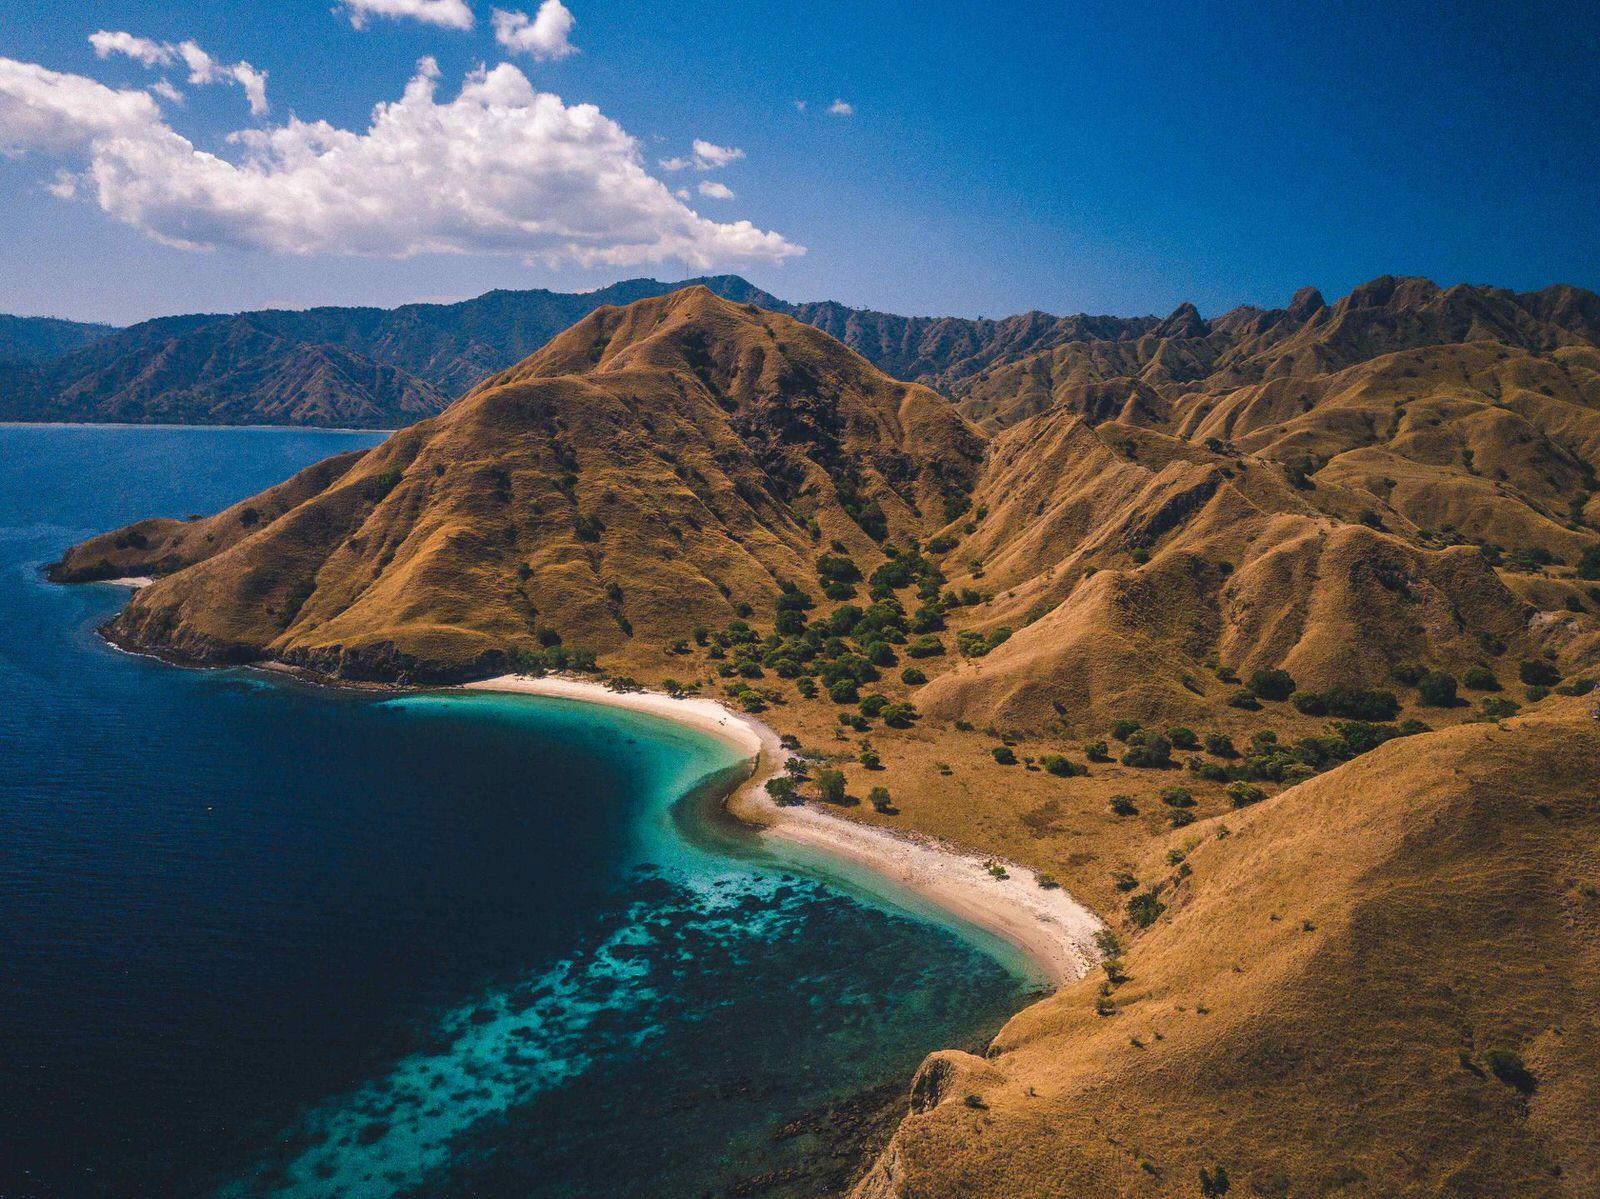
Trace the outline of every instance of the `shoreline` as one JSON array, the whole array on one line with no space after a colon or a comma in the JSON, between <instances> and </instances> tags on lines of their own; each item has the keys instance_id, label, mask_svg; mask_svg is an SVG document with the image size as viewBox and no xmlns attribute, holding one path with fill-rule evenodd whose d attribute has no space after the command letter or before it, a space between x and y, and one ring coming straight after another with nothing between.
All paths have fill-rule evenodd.
<instances>
[{"instance_id":1,"label":"shoreline","mask_svg":"<svg viewBox=\"0 0 1600 1199\"><path fill-rule=\"evenodd\" d=\"M748 773L723 802L731 816L771 837L851 863L928 902L965 923L988 932L1020 950L1056 988L1084 977L1100 960L1093 939L1104 923L1062 888L1041 888L1036 872L1018 864L968 853L929 837L899 833L834 815L811 803L780 808L765 791L764 783L782 771L789 756L772 728L704 696L673 697L654 691L616 692L599 682L547 676L506 675L460 684L457 689L511 693L588 702L657 716L721 739L745 755ZM989 874L990 863L1002 864L1010 877L1002 881Z\"/></svg>"}]
</instances>

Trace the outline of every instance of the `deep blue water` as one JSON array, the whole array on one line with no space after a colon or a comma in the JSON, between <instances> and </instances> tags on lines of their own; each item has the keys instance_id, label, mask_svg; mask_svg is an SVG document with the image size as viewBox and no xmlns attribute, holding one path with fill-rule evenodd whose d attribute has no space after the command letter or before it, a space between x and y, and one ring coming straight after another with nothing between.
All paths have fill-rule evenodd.
<instances>
[{"instance_id":1,"label":"deep blue water","mask_svg":"<svg viewBox=\"0 0 1600 1199\"><path fill-rule=\"evenodd\" d=\"M582 1197L723 1195L736 1178L784 1168L809 1144L773 1135L784 1122L872 1085L907 1077L925 1052L994 1029L1030 985L991 945L866 897L863 891L712 828L681 795L731 762L725 747L649 718L566 703L486 695L363 696L272 680L255 671L187 671L107 648L93 631L126 597L112 586L55 587L37 573L71 541L145 515L210 512L331 453L375 442L375 435L273 430L0 427L0 1196L383 1196Z\"/></svg>"}]
</instances>

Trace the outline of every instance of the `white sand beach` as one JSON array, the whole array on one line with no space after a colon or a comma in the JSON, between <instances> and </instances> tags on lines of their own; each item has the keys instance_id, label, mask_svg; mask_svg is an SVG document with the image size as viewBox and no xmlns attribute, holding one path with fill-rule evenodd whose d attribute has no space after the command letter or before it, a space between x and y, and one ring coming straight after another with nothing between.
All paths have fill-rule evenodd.
<instances>
[{"instance_id":1,"label":"white sand beach","mask_svg":"<svg viewBox=\"0 0 1600 1199\"><path fill-rule=\"evenodd\" d=\"M1011 862L1001 862L1010 877L998 880L988 867L997 860L969 854L931 838L901 834L850 820L815 804L781 808L766 794L764 783L783 769L788 755L773 729L706 696L675 698L659 692L617 692L598 682L568 678L507 675L465 684L468 689L501 691L593 702L664 717L721 738L748 755L752 774L727 800L728 811L774 837L819 850L878 873L900 887L1023 950L1057 987L1082 977L1100 960L1093 940L1103 923L1062 888L1042 888L1034 871Z\"/></svg>"}]
</instances>

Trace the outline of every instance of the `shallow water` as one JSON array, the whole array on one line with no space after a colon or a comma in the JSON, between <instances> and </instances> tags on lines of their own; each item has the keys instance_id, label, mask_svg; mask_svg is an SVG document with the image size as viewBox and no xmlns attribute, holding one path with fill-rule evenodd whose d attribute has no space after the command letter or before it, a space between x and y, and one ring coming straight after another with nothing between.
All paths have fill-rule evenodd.
<instances>
[{"instance_id":1,"label":"shallow water","mask_svg":"<svg viewBox=\"0 0 1600 1199\"><path fill-rule=\"evenodd\" d=\"M0 427L0 1154L0 1195L544 1196L721 1195L742 1178L780 1174L816 1151L815 1137L778 1135L793 1119L873 1085L905 1079L926 1051L994 1030L1031 983L1004 950L869 898L848 875L771 858L747 838L708 824L684 793L732 763L726 746L650 717L563 702L486 694L368 697L280 682L249 671L185 671L111 650L92 631L126 596L112 586L51 587L37 569L75 539L147 514L209 512L328 454L374 442L374 435L296 431Z\"/></svg>"}]
</instances>

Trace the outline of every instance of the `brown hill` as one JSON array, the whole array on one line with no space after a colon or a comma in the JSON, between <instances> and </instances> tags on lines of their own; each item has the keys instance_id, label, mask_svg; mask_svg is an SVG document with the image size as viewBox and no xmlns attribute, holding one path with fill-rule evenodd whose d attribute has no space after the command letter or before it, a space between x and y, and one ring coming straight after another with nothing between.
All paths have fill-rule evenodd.
<instances>
[{"instance_id":1,"label":"brown hill","mask_svg":"<svg viewBox=\"0 0 1600 1199\"><path fill-rule=\"evenodd\" d=\"M312 468L282 487L193 526L154 522L77 547L55 572L63 580L185 568L140 593L115 625L117 636L205 659L274 658L348 676L452 677L504 667L515 654L556 640L601 653L625 652L637 641L655 655L695 623L722 624L745 608L771 615L782 579L814 579L813 559L833 542L870 560L878 538L918 536L945 521L944 497L964 497L975 479L982 443L944 400L924 388L893 382L825 336L785 317L694 289L595 313L520 365L491 379L440 416L413 426L357 459Z\"/></svg>"},{"instance_id":2,"label":"brown hill","mask_svg":"<svg viewBox=\"0 0 1600 1199\"><path fill-rule=\"evenodd\" d=\"M1183 844L1195 843L1176 869L1154 854L1145 872L1166 910L1122 957L1115 984L1094 976L1023 1012L1001 1032L987 1058L936 1054L918 1075L911 1114L856 1195L858 1199L1098 1196L1502 1196L1579 1198L1600 1192L1600 1143L1592 1119L1600 1093L1600 894L1600 727L1590 720L1535 720L1460 728L1388 746L1247 811L1190 827Z\"/></svg>"}]
</instances>

